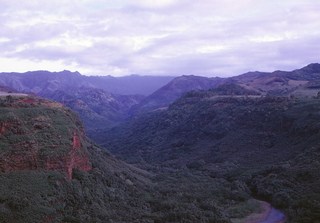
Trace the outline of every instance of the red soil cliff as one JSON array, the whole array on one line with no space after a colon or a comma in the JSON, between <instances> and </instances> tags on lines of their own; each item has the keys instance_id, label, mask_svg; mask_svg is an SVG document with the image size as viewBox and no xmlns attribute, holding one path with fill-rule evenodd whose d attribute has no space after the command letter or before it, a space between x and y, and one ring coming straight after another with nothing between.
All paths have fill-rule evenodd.
<instances>
[{"instance_id":1,"label":"red soil cliff","mask_svg":"<svg viewBox=\"0 0 320 223\"><path fill-rule=\"evenodd\" d=\"M84 152L81 146L81 142L78 133L74 132L72 141L72 145L69 152L67 156L61 157L62 159L61 160L57 159L53 159L47 160L45 169L52 170L59 170L65 172L67 175L68 179L72 179L73 168L74 169L78 169L83 171L87 171L91 170L91 166L90 163L89 158L86 152Z\"/></svg>"},{"instance_id":2,"label":"red soil cliff","mask_svg":"<svg viewBox=\"0 0 320 223\"><path fill-rule=\"evenodd\" d=\"M20 144L17 149L14 149L4 154L0 154L0 172L9 172L23 170L35 170L39 169L50 170L55 170L60 171L65 173L68 179L72 179L72 174L74 169L78 169L83 171L87 171L91 170L91 167L88 155L84 148L81 145L80 138L77 133L74 133L72 145L70 145L70 151L65 155L54 157L42 157L39 152L35 144L29 142L25 142Z\"/></svg>"},{"instance_id":3,"label":"red soil cliff","mask_svg":"<svg viewBox=\"0 0 320 223\"><path fill-rule=\"evenodd\" d=\"M4 108L0 106L0 172L8 172L24 170L55 170L65 173L68 179L72 179L73 170L78 169L83 171L87 171L91 170L91 165L89 159L88 152L86 148L86 140L82 129L76 117L68 110L54 102L49 102L42 99L28 98L22 100L18 99L11 104ZM34 106L34 110L30 112L30 106ZM26 105L30 103L34 103L34 105ZM42 108L46 109L43 112Z\"/></svg>"}]
</instances>

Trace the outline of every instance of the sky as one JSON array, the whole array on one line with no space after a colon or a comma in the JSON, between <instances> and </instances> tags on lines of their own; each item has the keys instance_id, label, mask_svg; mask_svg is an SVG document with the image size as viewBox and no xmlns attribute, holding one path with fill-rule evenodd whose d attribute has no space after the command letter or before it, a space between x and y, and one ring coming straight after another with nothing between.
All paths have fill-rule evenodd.
<instances>
[{"instance_id":1,"label":"sky","mask_svg":"<svg viewBox=\"0 0 320 223\"><path fill-rule=\"evenodd\" d=\"M60 71L65 70L77 71L86 75L106 75L121 76L133 74L150 75L173 75L232 76L251 71L293 70L315 62L320 62L320 0L314 0L49 0L0 0L0 72L22 72L36 70Z\"/></svg>"}]
</instances>

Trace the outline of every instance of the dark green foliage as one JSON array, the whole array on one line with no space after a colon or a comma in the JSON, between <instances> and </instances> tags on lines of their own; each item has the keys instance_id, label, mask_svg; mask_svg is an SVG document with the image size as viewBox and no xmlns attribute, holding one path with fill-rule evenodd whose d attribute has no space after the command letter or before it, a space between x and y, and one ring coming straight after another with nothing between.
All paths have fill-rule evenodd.
<instances>
[{"instance_id":1,"label":"dark green foliage","mask_svg":"<svg viewBox=\"0 0 320 223\"><path fill-rule=\"evenodd\" d=\"M23 98L12 98L10 103L4 104L0 109L0 122L4 127L4 131L0 136L0 152L3 156L7 152L11 153L14 148L19 150L24 147L28 150L37 149L44 156L48 158L57 157L67 153L70 147L73 131L80 131L82 127L77 117L71 113L66 109L61 107L53 108L48 107L46 104L40 104L42 103L40 99L39 104L32 104L23 102Z\"/></svg>"},{"instance_id":2,"label":"dark green foliage","mask_svg":"<svg viewBox=\"0 0 320 223\"><path fill-rule=\"evenodd\" d=\"M46 218L50 222L139 222L150 222L148 215L150 207L144 200L146 183L146 177L139 173L135 173L128 167L102 152L97 151L97 149L93 147L89 149L92 153L92 159L96 161L94 170L88 173L77 171L74 172L73 180L67 181L64 175L58 172L38 171L25 171L2 174L0 174L0 222L27 223L45 222ZM130 177L134 185L129 185L125 183L126 177Z\"/></svg>"},{"instance_id":3,"label":"dark green foliage","mask_svg":"<svg viewBox=\"0 0 320 223\"><path fill-rule=\"evenodd\" d=\"M61 173L55 172L25 171L20 171L22 172L0 174L0 206L2 207L0 211L0 222L18 222L44 222L46 217L55 216L57 221L62 220L59 212L63 211L64 203L59 200L63 198L63 194L60 190L59 184L65 182L65 178Z\"/></svg>"},{"instance_id":4,"label":"dark green foliage","mask_svg":"<svg viewBox=\"0 0 320 223\"><path fill-rule=\"evenodd\" d=\"M30 97L13 97L10 102L3 103L0 109L0 156L1 160L0 167L0 222L9 223L77 222L150 222L150 206L143 198L149 193L148 186L150 182L148 173L130 166L115 159L109 154L94 145L81 135L82 127L76 116L67 109L56 103ZM68 179L65 170L71 165L63 159L69 155L73 145L73 135L74 131L78 132L81 148L77 148L78 152L88 153L92 166L92 170L85 172L74 169L72 179ZM56 171L49 171L46 167L47 160L54 160L59 167Z\"/></svg>"},{"instance_id":5,"label":"dark green foliage","mask_svg":"<svg viewBox=\"0 0 320 223\"><path fill-rule=\"evenodd\" d=\"M90 87L82 87L78 89L67 89L63 91L59 90L52 92L41 93L43 96L62 103L70 108L79 115L79 116L83 121L85 127L88 134L91 138L95 138L95 132L100 129L109 129L114 126L118 123L125 120L128 116L128 110L134 105L140 102L143 96L135 95L126 95L122 96L109 93L103 90Z\"/></svg>"},{"instance_id":6,"label":"dark green foliage","mask_svg":"<svg viewBox=\"0 0 320 223\"><path fill-rule=\"evenodd\" d=\"M89 151L93 169L87 173L74 169L72 180L68 181L61 173L46 171L26 171L1 174L2 190L0 194L0 221L7 222L202 222L214 222L229 223L243 218L253 212L259 212L259 206L253 198L264 200L285 212L290 223L319 222L320 198L320 177L319 173L320 147L319 138L320 130L320 99L304 99L264 96L259 95L287 94L292 90L273 86L286 86L290 80L301 80L306 72L313 71L318 67L310 67L305 70L293 72L294 76L290 77L284 73L275 73L276 77L266 77L267 85L265 89L253 90L252 86L231 82L211 90L190 92L172 104L168 108L140 115L125 123L97 137L102 140L105 146L120 157L150 172L145 171L119 161L112 156L86 140L82 139ZM62 148L70 142L68 128L81 128L76 118L65 109L47 109L36 103L19 103L21 110L15 113L11 112L15 98L0 101L3 108L0 120L10 120L14 127L1 135L0 148L5 152L10 145L29 140L28 132L32 129L36 134L34 140L40 143L40 152L44 157L57 155L52 148L52 144L60 143ZM40 116L50 117L50 121L32 118ZM98 100L93 102L100 113ZM314 73L309 79L316 79L318 74ZM182 83L183 87L188 81Z\"/></svg>"},{"instance_id":7,"label":"dark green foliage","mask_svg":"<svg viewBox=\"0 0 320 223\"><path fill-rule=\"evenodd\" d=\"M287 133L286 127L290 124L290 120L283 114L289 103L286 98L270 98L220 97L210 96L200 99L197 97L187 95L173 104L165 111L154 112L135 119L121 128L116 128L104 135L108 144L104 145L116 154L123 154L123 158L130 158L130 161L143 159L148 162L156 163L166 161L175 160L175 165L184 165L193 162L192 158L202 159L206 162L216 162L220 159L224 159L228 157L234 156L235 161L244 162L250 162L250 155L254 152L265 156L265 149L270 153L277 150L281 144L276 147L272 146L278 141L283 139L282 135ZM247 152L240 154L232 153L240 147ZM233 144L236 139L237 144Z\"/></svg>"},{"instance_id":8,"label":"dark green foliage","mask_svg":"<svg viewBox=\"0 0 320 223\"><path fill-rule=\"evenodd\" d=\"M288 217L290 222L298 223L307 222L316 222L319 218L320 191L319 170L320 104L319 99L290 99L285 97L235 96L226 97L217 95L212 92L192 92L179 99L166 110L154 112L142 115L112 130L105 135L105 146L120 157L128 161L163 175L158 181L161 187L159 191L175 188L175 193L169 193L168 197L152 205L159 213L162 208L168 213L175 210L177 200L180 205L189 195L191 201L201 197L196 188L206 188L201 191L217 203L218 207L226 207L229 211L252 196L269 202L276 207L284 210ZM216 188L216 193L211 193L205 185L207 180L211 181L212 188ZM195 203L194 213L202 213L201 204ZM182 179L178 174L171 178L171 171L187 174ZM228 219L236 212L223 212ZM192 179L196 179L202 176L196 185L192 183ZM186 213L189 209L186 205L181 212ZM175 183L169 184L171 179L176 179ZM184 195L180 196L173 196L179 192ZM228 188L228 182L235 187ZM169 215L170 219L178 216ZM179 185L187 185L180 189ZM216 194L220 194L223 201Z\"/></svg>"}]
</instances>

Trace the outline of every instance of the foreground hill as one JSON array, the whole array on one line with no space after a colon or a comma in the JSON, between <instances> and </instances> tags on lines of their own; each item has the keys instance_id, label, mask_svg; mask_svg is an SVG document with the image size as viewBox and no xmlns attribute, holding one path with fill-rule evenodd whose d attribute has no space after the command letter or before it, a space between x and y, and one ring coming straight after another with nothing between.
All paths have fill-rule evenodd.
<instances>
[{"instance_id":1,"label":"foreground hill","mask_svg":"<svg viewBox=\"0 0 320 223\"><path fill-rule=\"evenodd\" d=\"M68 109L57 103L33 97L8 93L0 98L0 222L18 223L23 222L35 223L39 222L110 222L133 222L137 219L141 222L147 221L143 216L148 214L148 205L141 194L145 194L144 188L149 184L149 177L147 173L117 160L87 140L84 134L81 124L76 116Z\"/></svg>"},{"instance_id":2,"label":"foreground hill","mask_svg":"<svg viewBox=\"0 0 320 223\"><path fill-rule=\"evenodd\" d=\"M30 97L13 98L10 94L0 101L2 106L1 111L0 133L1 141L0 143L2 159L0 165L1 172L7 172L30 169L58 170L66 174L69 179L71 179L73 169L79 169L85 171L91 170L91 164L89 163L88 154L83 137L84 133L75 117L66 118L63 113L62 106L60 104ZM61 110L55 113L51 110ZM72 140L70 146L70 137ZM15 140L11 140L13 136Z\"/></svg>"},{"instance_id":3,"label":"foreground hill","mask_svg":"<svg viewBox=\"0 0 320 223\"><path fill-rule=\"evenodd\" d=\"M180 176L184 181L185 187L192 185L196 189L192 179L201 176L203 183L212 179L225 179L229 182L239 186L232 195L233 199L246 193L244 188L248 188L250 196L266 200L287 213L289 222L317 222L320 218L319 214L320 204L319 158L320 152L320 118L319 114L320 104L320 99L293 99L282 97L261 96L259 92L253 91L234 85L223 85L215 89L189 93L172 104L165 110L157 111L142 115L112 130L105 135L104 146L123 159L153 171L171 175L171 172L185 172L185 177ZM205 186L199 183L198 187Z\"/></svg>"}]
</instances>

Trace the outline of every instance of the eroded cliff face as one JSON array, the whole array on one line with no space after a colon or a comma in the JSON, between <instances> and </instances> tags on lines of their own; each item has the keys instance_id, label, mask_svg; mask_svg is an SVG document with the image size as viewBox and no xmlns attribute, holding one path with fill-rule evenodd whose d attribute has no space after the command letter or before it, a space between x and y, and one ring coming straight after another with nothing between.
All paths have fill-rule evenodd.
<instances>
[{"instance_id":1,"label":"eroded cliff face","mask_svg":"<svg viewBox=\"0 0 320 223\"><path fill-rule=\"evenodd\" d=\"M61 159L54 159L56 158L46 160L44 169L51 170L58 170L66 173L68 178L68 179L72 179L72 174L74 169L82 170L83 171L87 171L91 170L91 167L88 155L82 147L80 135L75 131L73 135L72 141L72 145L70 146L70 150L67 154L66 156L62 156Z\"/></svg>"},{"instance_id":2,"label":"eroded cliff face","mask_svg":"<svg viewBox=\"0 0 320 223\"><path fill-rule=\"evenodd\" d=\"M87 144L82 127L77 118L67 109L60 104L33 97L4 97L0 99L0 172L9 172L25 170L51 170L63 172L68 179L72 179L72 174L74 169L85 171L91 170L91 165L89 159L87 148Z\"/></svg>"}]
</instances>

